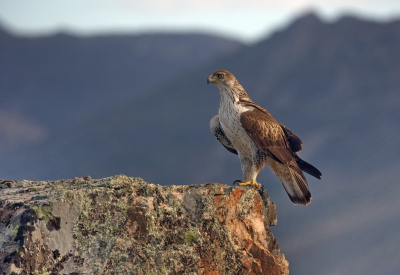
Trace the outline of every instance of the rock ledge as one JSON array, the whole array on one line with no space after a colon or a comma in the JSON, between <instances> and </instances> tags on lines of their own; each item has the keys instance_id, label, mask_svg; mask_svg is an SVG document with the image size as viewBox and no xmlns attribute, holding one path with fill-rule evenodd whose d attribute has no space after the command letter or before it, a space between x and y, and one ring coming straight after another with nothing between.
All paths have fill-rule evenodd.
<instances>
[{"instance_id":1,"label":"rock ledge","mask_svg":"<svg viewBox=\"0 0 400 275\"><path fill-rule=\"evenodd\" d=\"M122 175L101 179L77 178L52 182L36 181L0 181L0 274L144 274L222 274L288 274L288 263L280 252L278 243L268 228L277 222L275 207L265 190L257 191L247 187L230 187L221 184L211 183L180 186L164 186L148 183L139 178L131 178Z\"/></svg>"}]
</instances>

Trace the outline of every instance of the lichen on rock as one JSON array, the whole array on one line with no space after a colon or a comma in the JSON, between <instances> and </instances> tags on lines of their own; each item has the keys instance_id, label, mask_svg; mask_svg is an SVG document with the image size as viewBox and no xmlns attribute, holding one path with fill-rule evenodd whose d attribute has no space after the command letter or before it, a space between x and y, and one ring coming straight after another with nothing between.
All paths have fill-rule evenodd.
<instances>
[{"instance_id":1,"label":"lichen on rock","mask_svg":"<svg viewBox=\"0 0 400 275\"><path fill-rule=\"evenodd\" d=\"M280 252L278 244L268 227L276 224L276 214L275 207L265 190L255 190L245 186L230 187L221 184L211 183L180 186L164 186L148 183L139 178L132 178L121 175L102 179L77 178L52 182L26 181L0 181L0 274L210 274L288 274L288 263Z\"/></svg>"}]
</instances>

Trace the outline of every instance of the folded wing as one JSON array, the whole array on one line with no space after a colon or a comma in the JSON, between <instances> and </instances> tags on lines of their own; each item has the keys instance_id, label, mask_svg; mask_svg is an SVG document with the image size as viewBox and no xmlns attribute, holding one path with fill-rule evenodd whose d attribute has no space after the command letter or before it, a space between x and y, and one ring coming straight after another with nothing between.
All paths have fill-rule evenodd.
<instances>
[{"instance_id":1,"label":"folded wing","mask_svg":"<svg viewBox=\"0 0 400 275\"><path fill-rule=\"evenodd\" d=\"M317 168L305 161L300 158L300 156L295 152L298 152L302 150L302 144L303 144L300 138L284 125L280 124L281 127L284 132L287 139L290 147L293 153L298 166L303 171L318 179L321 179L322 174Z\"/></svg>"},{"instance_id":2,"label":"folded wing","mask_svg":"<svg viewBox=\"0 0 400 275\"><path fill-rule=\"evenodd\" d=\"M236 149L234 147L231 142L226 136L222 128L221 127L219 120L219 116L217 115L213 117L210 122L210 129L213 134L222 145L230 152L237 155L238 153Z\"/></svg>"},{"instance_id":3,"label":"folded wing","mask_svg":"<svg viewBox=\"0 0 400 275\"><path fill-rule=\"evenodd\" d=\"M252 110L242 113L240 120L242 126L250 137L260 150L264 152L269 158L268 163L272 170L277 176L283 185L293 203L306 205L310 203L312 197L307 185L307 182L303 174L296 161L296 157L291 148L284 131L279 123L264 109L258 106L253 106ZM297 141L301 147L301 140L296 136L292 138Z\"/></svg>"}]
</instances>

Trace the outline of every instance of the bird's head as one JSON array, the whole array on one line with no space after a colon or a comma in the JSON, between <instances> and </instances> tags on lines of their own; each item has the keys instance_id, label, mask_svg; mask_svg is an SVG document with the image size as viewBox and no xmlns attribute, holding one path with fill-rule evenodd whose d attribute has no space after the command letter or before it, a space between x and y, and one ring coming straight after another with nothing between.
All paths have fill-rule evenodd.
<instances>
[{"instance_id":1,"label":"bird's head","mask_svg":"<svg viewBox=\"0 0 400 275\"><path fill-rule=\"evenodd\" d=\"M229 72L225 70L219 70L217 71L216 71L209 76L207 80L207 84L212 83L216 85L220 88L224 87L230 87L234 86L237 82L236 78Z\"/></svg>"}]
</instances>

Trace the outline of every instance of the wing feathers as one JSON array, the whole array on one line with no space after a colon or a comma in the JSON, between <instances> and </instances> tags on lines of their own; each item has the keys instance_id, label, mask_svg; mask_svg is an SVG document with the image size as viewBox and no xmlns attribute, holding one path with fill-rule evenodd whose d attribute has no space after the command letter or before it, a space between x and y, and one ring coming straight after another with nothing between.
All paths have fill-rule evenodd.
<instances>
[{"instance_id":1,"label":"wing feathers","mask_svg":"<svg viewBox=\"0 0 400 275\"><path fill-rule=\"evenodd\" d=\"M236 149L234 147L231 142L226 136L220 124L218 115L215 115L210 121L210 129L213 134L222 145L230 152L237 155L238 153Z\"/></svg>"},{"instance_id":2,"label":"wing feathers","mask_svg":"<svg viewBox=\"0 0 400 275\"><path fill-rule=\"evenodd\" d=\"M281 127L284 132L287 139L289 143L291 149L294 154L294 157L299 168L303 171L318 179L321 179L322 174L317 168L303 160L302 160L296 152L301 151L302 149L302 142L300 138L284 125L280 124Z\"/></svg>"},{"instance_id":3,"label":"wing feathers","mask_svg":"<svg viewBox=\"0 0 400 275\"><path fill-rule=\"evenodd\" d=\"M285 125L281 124L280 125L286 136L290 146L292 152L298 152L302 150L302 144L303 144L300 138L296 135L288 128Z\"/></svg>"},{"instance_id":4,"label":"wing feathers","mask_svg":"<svg viewBox=\"0 0 400 275\"><path fill-rule=\"evenodd\" d=\"M317 168L303 160L296 154L295 155L295 159L297 164L301 170L318 179L321 179L322 174Z\"/></svg>"},{"instance_id":5,"label":"wing feathers","mask_svg":"<svg viewBox=\"0 0 400 275\"><path fill-rule=\"evenodd\" d=\"M270 157L268 163L273 171L279 178L293 203L306 205L310 203L312 197L305 178L302 169L316 177L320 177L320 172L314 167L301 159L295 152L301 151L302 140L298 137L285 126L276 122L276 120L264 109L255 108L255 109L242 113L240 120L242 125L246 132L257 146L261 150Z\"/></svg>"},{"instance_id":6,"label":"wing feathers","mask_svg":"<svg viewBox=\"0 0 400 275\"><path fill-rule=\"evenodd\" d=\"M240 119L242 127L244 128L246 132L257 146L257 147L269 156L280 163L288 165L299 173L302 172L295 162L293 153L291 150L284 132L281 127L271 115L267 111L263 112L257 109L253 109L255 110L243 112Z\"/></svg>"}]
</instances>

